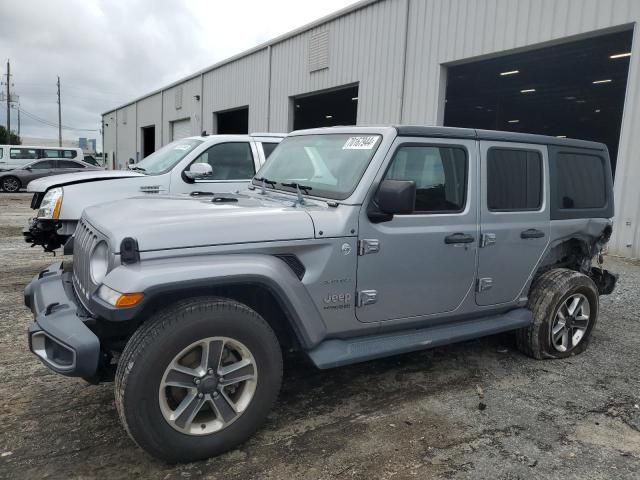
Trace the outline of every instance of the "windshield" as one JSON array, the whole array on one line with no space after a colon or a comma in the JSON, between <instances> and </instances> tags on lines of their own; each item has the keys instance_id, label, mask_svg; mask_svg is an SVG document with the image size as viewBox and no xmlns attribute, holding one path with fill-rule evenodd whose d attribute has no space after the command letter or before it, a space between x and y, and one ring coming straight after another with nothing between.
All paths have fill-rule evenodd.
<instances>
[{"instance_id":1,"label":"windshield","mask_svg":"<svg viewBox=\"0 0 640 480\"><path fill-rule=\"evenodd\" d=\"M196 139L183 139L170 143L159 150L148 156L138 163L130 167L132 170L136 170L151 175L164 173L170 170L189 153L195 149L199 145L204 142Z\"/></svg>"},{"instance_id":2,"label":"windshield","mask_svg":"<svg viewBox=\"0 0 640 480\"><path fill-rule=\"evenodd\" d=\"M341 200L346 199L354 190L380 143L380 135L327 134L329 135L310 135L290 137L282 141L256 175L253 182L256 185L261 185L264 178L268 186L279 190L296 191L296 183L302 192L310 195Z\"/></svg>"}]
</instances>

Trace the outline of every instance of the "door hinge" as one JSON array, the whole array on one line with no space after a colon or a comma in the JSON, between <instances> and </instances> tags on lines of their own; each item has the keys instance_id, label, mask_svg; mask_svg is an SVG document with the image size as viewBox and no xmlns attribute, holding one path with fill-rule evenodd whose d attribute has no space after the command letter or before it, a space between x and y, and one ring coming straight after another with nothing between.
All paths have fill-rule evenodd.
<instances>
[{"instance_id":1,"label":"door hinge","mask_svg":"<svg viewBox=\"0 0 640 480\"><path fill-rule=\"evenodd\" d=\"M357 305L360 307L376 303L377 299L377 290L362 290L357 293Z\"/></svg>"},{"instance_id":2,"label":"door hinge","mask_svg":"<svg viewBox=\"0 0 640 480\"><path fill-rule=\"evenodd\" d=\"M481 236L480 246L481 248L486 247L492 245L496 243L496 234L494 233L483 233Z\"/></svg>"},{"instance_id":3,"label":"door hinge","mask_svg":"<svg viewBox=\"0 0 640 480\"><path fill-rule=\"evenodd\" d=\"M485 277L487 278L482 278L478 279L477 284L477 292L482 292L491 289L493 285L493 279L490 277Z\"/></svg>"},{"instance_id":4,"label":"door hinge","mask_svg":"<svg viewBox=\"0 0 640 480\"><path fill-rule=\"evenodd\" d=\"M379 240L375 239L363 239L358 241L358 255L361 256L369 254L378 253L380 249L380 244Z\"/></svg>"}]
</instances>

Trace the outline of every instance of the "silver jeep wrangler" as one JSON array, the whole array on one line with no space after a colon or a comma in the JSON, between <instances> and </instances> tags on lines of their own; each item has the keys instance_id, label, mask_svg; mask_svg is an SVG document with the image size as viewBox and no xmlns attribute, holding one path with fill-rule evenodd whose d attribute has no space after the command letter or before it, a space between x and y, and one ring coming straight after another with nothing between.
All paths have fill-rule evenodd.
<instances>
[{"instance_id":1,"label":"silver jeep wrangler","mask_svg":"<svg viewBox=\"0 0 640 480\"><path fill-rule=\"evenodd\" d=\"M30 349L52 371L96 382L115 379L115 399L122 423L135 442L154 456L170 462L189 461L214 456L245 441L265 419L281 388L284 349L297 349L322 369L453 343L505 331L514 331L521 351L537 359L564 358L584 351L598 316L599 296L612 292L617 278L591 261L599 259L612 231L613 203L611 168L606 146L598 143L525 134L438 127L401 126L397 127L340 127L294 132L282 142L245 191L189 197L148 196L86 208L73 238L73 268L56 263L36 277L25 290L25 301L35 318L28 331Z\"/></svg>"}]
</instances>

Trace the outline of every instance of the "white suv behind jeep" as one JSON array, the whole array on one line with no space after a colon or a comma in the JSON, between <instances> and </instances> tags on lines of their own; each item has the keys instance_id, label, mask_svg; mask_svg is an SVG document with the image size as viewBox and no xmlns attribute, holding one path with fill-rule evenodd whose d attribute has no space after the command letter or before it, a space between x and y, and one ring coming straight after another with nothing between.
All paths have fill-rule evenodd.
<instances>
[{"instance_id":1,"label":"white suv behind jeep","mask_svg":"<svg viewBox=\"0 0 640 480\"><path fill-rule=\"evenodd\" d=\"M53 251L61 246L73 235L83 210L89 206L145 194L181 194L202 195L233 192L245 186L277 145L286 135L282 134L261 133L249 135L216 135L189 137L172 142L131 167L129 171L94 171L44 178L30 182L27 191L35 193L30 207L38 212L23 232L26 242L41 246L47 251Z\"/></svg>"}]
</instances>

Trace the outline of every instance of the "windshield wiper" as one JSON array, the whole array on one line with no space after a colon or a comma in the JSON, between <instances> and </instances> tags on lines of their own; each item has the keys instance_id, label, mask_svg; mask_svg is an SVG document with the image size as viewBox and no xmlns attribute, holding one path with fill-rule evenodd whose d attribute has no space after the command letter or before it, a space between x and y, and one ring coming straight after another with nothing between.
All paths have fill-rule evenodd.
<instances>
[{"instance_id":1,"label":"windshield wiper","mask_svg":"<svg viewBox=\"0 0 640 480\"><path fill-rule=\"evenodd\" d=\"M307 186L294 182L290 183L280 183L282 186L291 188L295 188L304 192L306 195L308 191L314 190L312 189L314 188Z\"/></svg>"},{"instance_id":2,"label":"windshield wiper","mask_svg":"<svg viewBox=\"0 0 640 480\"><path fill-rule=\"evenodd\" d=\"M264 177L254 177L254 181L255 180L262 183L262 189L261 193L263 196L266 192L265 191L265 184L269 184L273 189L275 187L276 181L270 180Z\"/></svg>"},{"instance_id":3,"label":"windshield wiper","mask_svg":"<svg viewBox=\"0 0 640 480\"><path fill-rule=\"evenodd\" d=\"M146 173L147 172L145 168L138 166L134 166L129 168L131 169L129 170L140 171L144 173Z\"/></svg>"},{"instance_id":4,"label":"windshield wiper","mask_svg":"<svg viewBox=\"0 0 640 480\"><path fill-rule=\"evenodd\" d=\"M296 182L289 183L285 183L281 182L280 184L284 187L293 188L297 189L296 190L298 199L297 199L299 204L304 205L304 198L302 195L301 191L303 191L306 195L311 189L312 191L312 187L302 185Z\"/></svg>"}]
</instances>

